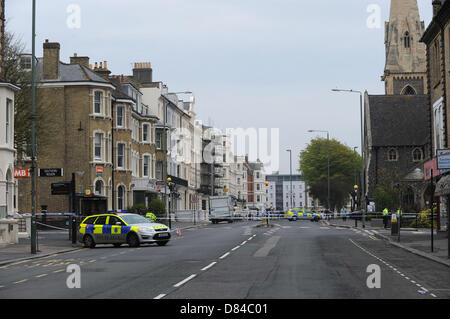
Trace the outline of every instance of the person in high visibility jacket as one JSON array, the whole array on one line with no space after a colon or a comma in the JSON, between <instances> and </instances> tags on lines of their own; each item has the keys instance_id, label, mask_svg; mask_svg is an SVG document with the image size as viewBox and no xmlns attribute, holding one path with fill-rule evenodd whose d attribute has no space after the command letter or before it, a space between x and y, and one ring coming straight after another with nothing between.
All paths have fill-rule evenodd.
<instances>
[{"instance_id":1,"label":"person in high visibility jacket","mask_svg":"<svg viewBox=\"0 0 450 319\"><path fill-rule=\"evenodd\" d=\"M383 218L384 228L387 228L389 213L388 209L386 207L383 211Z\"/></svg>"},{"instance_id":2,"label":"person in high visibility jacket","mask_svg":"<svg viewBox=\"0 0 450 319\"><path fill-rule=\"evenodd\" d=\"M146 214L146 218L151 221L154 222L155 222L157 218L156 219L156 215L152 214L154 213L149 212Z\"/></svg>"}]
</instances>

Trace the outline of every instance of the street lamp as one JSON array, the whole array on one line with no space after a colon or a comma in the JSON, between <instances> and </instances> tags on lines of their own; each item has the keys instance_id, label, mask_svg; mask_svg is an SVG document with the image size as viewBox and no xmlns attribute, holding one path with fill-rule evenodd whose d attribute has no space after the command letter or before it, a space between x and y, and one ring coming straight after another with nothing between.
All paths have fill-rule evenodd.
<instances>
[{"instance_id":1,"label":"street lamp","mask_svg":"<svg viewBox=\"0 0 450 319\"><path fill-rule=\"evenodd\" d=\"M330 196L330 144L329 131L319 130L310 130L307 132L311 133L315 132L326 133L327 133L327 162L328 160L327 167L327 173L328 187L327 185L328 191L328 208L329 212L331 207Z\"/></svg>"},{"instance_id":2,"label":"street lamp","mask_svg":"<svg viewBox=\"0 0 450 319\"><path fill-rule=\"evenodd\" d=\"M365 185L364 178L365 174L364 163L365 154L364 147L364 129L363 106L363 92L355 90L332 89L333 92L343 92L360 94L360 107L361 129L361 147L362 161L361 184L361 204L362 218L363 228L365 228L365 211L366 207L365 198Z\"/></svg>"},{"instance_id":3,"label":"street lamp","mask_svg":"<svg viewBox=\"0 0 450 319\"><path fill-rule=\"evenodd\" d=\"M292 150L288 149L289 150L285 150L290 153L290 205L289 209L291 209L293 208L292 197Z\"/></svg>"}]
</instances>

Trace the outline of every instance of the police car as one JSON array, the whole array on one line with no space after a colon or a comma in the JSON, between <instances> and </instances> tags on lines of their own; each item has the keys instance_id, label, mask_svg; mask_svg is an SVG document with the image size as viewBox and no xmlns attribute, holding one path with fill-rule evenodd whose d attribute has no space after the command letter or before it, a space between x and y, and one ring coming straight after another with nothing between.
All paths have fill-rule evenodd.
<instances>
[{"instance_id":1,"label":"police car","mask_svg":"<svg viewBox=\"0 0 450 319\"><path fill-rule=\"evenodd\" d=\"M146 243L155 243L161 246L167 245L171 237L170 229L165 225L152 222L142 216L135 214L127 214L107 214L95 215L85 218L79 226L77 238L79 242L83 243L85 247L93 248L98 244L112 244L116 247L120 247L123 244L127 244L131 247L137 247L141 244Z\"/></svg>"},{"instance_id":2,"label":"police car","mask_svg":"<svg viewBox=\"0 0 450 319\"><path fill-rule=\"evenodd\" d=\"M308 220L317 222L322 218L320 214L310 211L304 210L300 208L293 208L288 211L285 216L289 221L304 220Z\"/></svg>"}]
</instances>

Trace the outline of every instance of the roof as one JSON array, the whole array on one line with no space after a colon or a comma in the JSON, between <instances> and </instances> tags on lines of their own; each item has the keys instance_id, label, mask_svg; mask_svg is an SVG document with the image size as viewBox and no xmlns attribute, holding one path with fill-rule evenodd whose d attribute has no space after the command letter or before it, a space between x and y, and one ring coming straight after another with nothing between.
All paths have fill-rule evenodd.
<instances>
[{"instance_id":1,"label":"roof","mask_svg":"<svg viewBox=\"0 0 450 319\"><path fill-rule=\"evenodd\" d=\"M111 84L93 71L79 64L68 64L60 62L59 78L56 80L43 80L43 58L38 58L36 66L36 81L39 82L95 82L107 84Z\"/></svg>"},{"instance_id":2,"label":"roof","mask_svg":"<svg viewBox=\"0 0 450 319\"><path fill-rule=\"evenodd\" d=\"M368 104L369 111L372 147L397 146L422 146L428 144L430 139L428 96L426 95L368 95L369 106Z\"/></svg>"}]
</instances>

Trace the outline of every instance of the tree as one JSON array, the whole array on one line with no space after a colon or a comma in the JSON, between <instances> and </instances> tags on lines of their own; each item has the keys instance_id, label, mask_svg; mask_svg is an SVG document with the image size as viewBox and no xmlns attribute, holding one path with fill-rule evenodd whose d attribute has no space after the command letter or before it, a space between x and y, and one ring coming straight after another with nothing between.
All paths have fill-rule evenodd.
<instances>
[{"instance_id":1,"label":"tree","mask_svg":"<svg viewBox=\"0 0 450 319\"><path fill-rule=\"evenodd\" d=\"M330 209L340 209L346 204L353 189L355 179L361 172L361 156L357 154L349 147L334 139L329 141L330 157ZM305 150L300 153L299 160L299 170L302 174L304 180L310 187L310 191L313 197L319 199L320 202L326 206L328 199L328 139L317 138L312 140Z\"/></svg>"},{"instance_id":2,"label":"tree","mask_svg":"<svg viewBox=\"0 0 450 319\"><path fill-rule=\"evenodd\" d=\"M159 199L153 199L149 204L149 208L148 206L149 211L153 213L159 218L166 217L166 210L164 201L163 201Z\"/></svg>"},{"instance_id":3,"label":"tree","mask_svg":"<svg viewBox=\"0 0 450 319\"><path fill-rule=\"evenodd\" d=\"M11 33L5 31L3 52L4 56L2 63L4 81L18 86L21 89L15 93L15 116L14 121L15 131L14 133L15 147L17 151L17 159L20 161L31 154L31 73L20 65L22 55L25 53L25 45ZM36 113L35 121L36 125L36 136L37 150L40 146L49 145L53 142L51 137L55 135L52 129L55 121L52 116L49 116L52 112L53 105L42 99L38 88L36 91L36 101L35 105Z\"/></svg>"}]
</instances>

